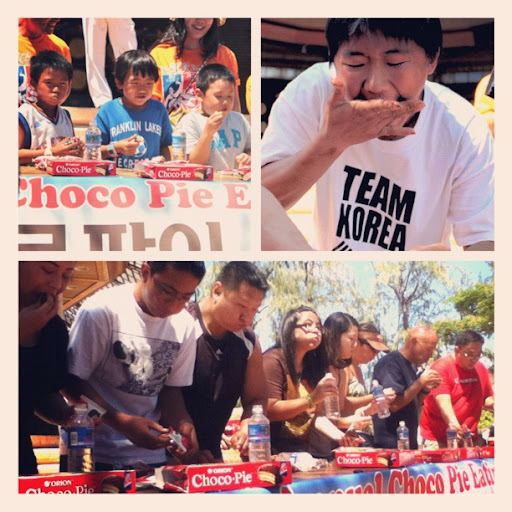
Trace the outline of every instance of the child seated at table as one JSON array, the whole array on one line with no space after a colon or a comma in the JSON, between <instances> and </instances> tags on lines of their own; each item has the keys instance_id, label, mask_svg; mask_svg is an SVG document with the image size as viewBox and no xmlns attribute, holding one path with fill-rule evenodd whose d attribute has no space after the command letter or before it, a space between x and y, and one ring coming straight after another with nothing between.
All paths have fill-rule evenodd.
<instances>
[{"instance_id":1,"label":"child seated at table","mask_svg":"<svg viewBox=\"0 0 512 512\"><path fill-rule=\"evenodd\" d=\"M232 111L235 99L235 79L233 74L226 66L219 64L210 64L203 67L197 75L196 94L201 104L201 111L189 113L183 117L176 129L185 131L188 160L193 163L213 166L214 170L233 169L237 167L250 165L251 161L250 152L250 125L242 114Z\"/></svg>"},{"instance_id":2,"label":"child seated at table","mask_svg":"<svg viewBox=\"0 0 512 512\"><path fill-rule=\"evenodd\" d=\"M83 153L83 143L75 137L72 121L69 112L61 107L70 94L73 69L69 61L59 53L50 50L46 50L38 53L30 59L30 84L37 94L37 101L33 103L23 103L18 110L19 132L18 143L19 164L30 164L36 157L45 155L52 156L72 156L81 157Z\"/></svg>"},{"instance_id":3,"label":"child seated at table","mask_svg":"<svg viewBox=\"0 0 512 512\"><path fill-rule=\"evenodd\" d=\"M120 55L116 61L114 69L115 82L118 89L122 91L122 97L111 100L101 106L96 117L97 125L102 134L102 158L115 158L118 168L133 168L136 161L144 159L150 159L161 155L166 160L170 160L170 152L169 147L172 142L172 129L166 109L162 103L151 98L154 84L159 78L158 68L153 58L145 50L129 50Z\"/></svg>"}]
</instances>

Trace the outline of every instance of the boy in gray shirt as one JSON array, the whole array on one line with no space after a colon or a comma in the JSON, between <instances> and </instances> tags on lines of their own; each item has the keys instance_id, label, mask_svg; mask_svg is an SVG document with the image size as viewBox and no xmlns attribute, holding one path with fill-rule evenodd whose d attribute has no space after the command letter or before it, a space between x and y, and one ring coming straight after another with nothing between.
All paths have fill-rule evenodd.
<instances>
[{"instance_id":1,"label":"boy in gray shirt","mask_svg":"<svg viewBox=\"0 0 512 512\"><path fill-rule=\"evenodd\" d=\"M213 166L214 170L233 169L243 166L247 166L251 164L250 149L250 125L242 114L232 111L235 98L235 78L228 68L220 64L210 64L203 67L198 74L196 89L196 93L201 104L201 112L195 112L185 115L177 127L177 131L184 131L186 135L187 159L193 163Z\"/></svg>"}]
</instances>

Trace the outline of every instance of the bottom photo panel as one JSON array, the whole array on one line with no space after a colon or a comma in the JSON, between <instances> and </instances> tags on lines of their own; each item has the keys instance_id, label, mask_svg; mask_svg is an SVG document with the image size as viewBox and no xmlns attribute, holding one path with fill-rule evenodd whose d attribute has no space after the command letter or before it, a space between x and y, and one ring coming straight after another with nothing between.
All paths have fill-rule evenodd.
<instances>
[{"instance_id":1,"label":"bottom photo panel","mask_svg":"<svg viewBox=\"0 0 512 512\"><path fill-rule=\"evenodd\" d=\"M146 493L249 493L430 494L495 493L494 434L494 262L483 261L19 261L19 379L18 492L35 494Z\"/></svg>"}]
</instances>

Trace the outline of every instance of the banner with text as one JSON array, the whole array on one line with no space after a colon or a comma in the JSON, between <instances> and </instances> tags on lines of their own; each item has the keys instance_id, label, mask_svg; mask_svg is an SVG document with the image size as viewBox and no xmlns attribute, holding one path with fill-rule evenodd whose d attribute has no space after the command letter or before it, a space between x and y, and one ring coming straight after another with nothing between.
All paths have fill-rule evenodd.
<instances>
[{"instance_id":1,"label":"banner with text","mask_svg":"<svg viewBox=\"0 0 512 512\"><path fill-rule=\"evenodd\" d=\"M322 493L355 494L455 494L468 492L494 494L495 475L494 459L485 459L481 460L468 460L455 463L431 464L420 464L402 468L332 476L296 482L282 488L281 493Z\"/></svg>"},{"instance_id":2,"label":"banner with text","mask_svg":"<svg viewBox=\"0 0 512 512\"><path fill-rule=\"evenodd\" d=\"M153 251L172 252L203 251L251 251L251 184L246 182L219 182L159 180L116 177L80 178L69 180L61 177L39 176L19 177L19 251L76 251L118 255L125 250L146 253Z\"/></svg>"}]
</instances>

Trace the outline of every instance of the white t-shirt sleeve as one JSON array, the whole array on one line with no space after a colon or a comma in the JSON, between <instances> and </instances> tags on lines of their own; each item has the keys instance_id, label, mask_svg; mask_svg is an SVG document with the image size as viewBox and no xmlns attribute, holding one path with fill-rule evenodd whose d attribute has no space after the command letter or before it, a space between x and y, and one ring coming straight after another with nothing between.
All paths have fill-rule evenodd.
<instances>
[{"instance_id":1,"label":"white t-shirt sleeve","mask_svg":"<svg viewBox=\"0 0 512 512\"><path fill-rule=\"evenodd\" d=\"M453 225L453 234L458 245L467 246L482 241L494 241L494 141L487 125L481 118L475 117L469 124L463 136L460 146L460 151L456 163L456 170L449 210L449 219Z\"/></svg>"},{"instance_id":2,"label":"white t-shirt sleeve","mask_svg":"<svg viewBox=\"0 0 512 512\"><path fill-rule=\"evenodd\" d=\"M198 121L198 117L200 114L195 114L191 113L184 116L181 120L176 129L177 131L184 130L186 137L186 151L188 155L194 150L198 140L202 133L204 126L202 127Z\"/></svg>"},{"instance_id":3,"label":"white t-shirt sleeve","mask_svg":"<svg viewBox=\"0 0 512 512\"><path fill-rule=\"evenodd\" d=\"M107 311L99 307L88 309L86 304L80 308L70 332L70 340L68 350L68 371L84 380L88 380L91 375L104 359L110 340L112 333L112 322Z\"/></svg>"},{"instance_id":4,"label":"white t-shirt sleeve","mask_svg":"<svg viewBox=\"0 0 512 512\"><path fill-rule=\"evenodd\" d=\"M262 149L261 166L272 162L281 160L296 154L307 146L318 133L326 99L332 91L332 86L329 81L329 75L326 62L311 67L291 82L287 86L281 93L273 105L270 114L269 123L262 140Z\"/></svg>"},{"instance_id":5,"label":"white t-shirt sleeve","mask_svg":"<svg viewBox=\"0 0 512 512\"><path fill-rule=\"evenodd\" d=\"M171 371L168 375L164 385L168 386L182 387L192 385L193 375L196 355L197 339L200 335L197 330L194 320L188 312L184 311L179 314L189 317L186 320L187 324L184 330L183 339L178 355L174 363Z\"/></svg>"}]
</instances>

